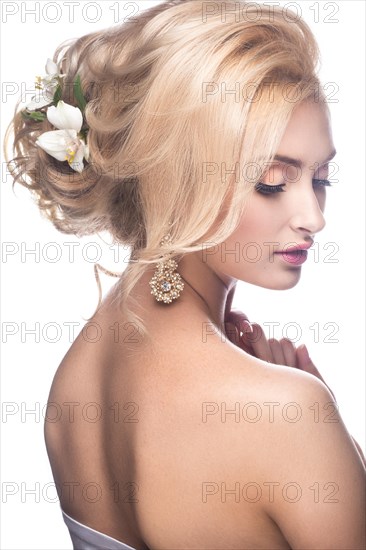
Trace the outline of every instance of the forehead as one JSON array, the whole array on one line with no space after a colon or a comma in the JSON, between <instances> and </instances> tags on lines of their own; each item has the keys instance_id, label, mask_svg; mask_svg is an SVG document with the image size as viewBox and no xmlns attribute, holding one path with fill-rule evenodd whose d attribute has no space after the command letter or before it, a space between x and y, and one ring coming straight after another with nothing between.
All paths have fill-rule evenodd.
<instances>
[{"instance_id":1,"label":"forehead","mask_svg":"<svg viewBox=\"0 0 366 550\"><path fill-rule=\"evenodd\" d=\"M289 121L277 152L276 154L299 159L303 164L322 163L328 159L334 148L329 111L324 103L309 100L295 107Z\"/></svg>"}]
</instances>

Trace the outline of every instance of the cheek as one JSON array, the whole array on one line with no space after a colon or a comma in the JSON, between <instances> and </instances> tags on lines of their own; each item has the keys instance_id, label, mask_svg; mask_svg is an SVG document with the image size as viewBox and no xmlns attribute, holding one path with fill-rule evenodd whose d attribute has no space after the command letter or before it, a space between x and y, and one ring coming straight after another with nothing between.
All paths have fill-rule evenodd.
<instances>
[{"instance_id":1,"label":"cheek","mask_svg":"<svg viewBox=\"0 0 366 550\"><path fill-rule=\"evenodd\" d=\"M240 270L244 260L247 269L256 270L261 262L255 262L251 260L258 253L265 264L268 258L268 243L274 242L278 243L278 233L283 222L283 215L284 206L277 201L273 200L269 197L263 197L258 194L253 195L248 204L237 228L220 246L216 253L208 256L207 260L211 267L223 272L230 272L232 276L242 279L244 274ZM247 257L251 259L245 262ZM233 254L234 250L237 255Z\"/></svg>"},{"instance_id":2,"label":"cheek","mask_svg":"<svg viewBox=\"0 0 366 550\"><path fill-rule=\"evenodd\" d=\"M247 214L243 216L238 227L234 233L231 237L241 241L248 241L252 240L253 235L261 232L260 225L255 219L251 212L247 212Z\"/></svg>"},{"instance_id":3,"label":"cheek","mask_svg":"<svg viewBox=\"0 0 366 550\"><path fill-rule=\"evenodd\" d=\"M258 196L252 197L252 199L246 211L243 216L237 229L233 235L242 242L260 241L262 237L266 238L272 233L277 217L276 210L270 202L269 198L265 198Z\"/></svg>"}]
</instances>

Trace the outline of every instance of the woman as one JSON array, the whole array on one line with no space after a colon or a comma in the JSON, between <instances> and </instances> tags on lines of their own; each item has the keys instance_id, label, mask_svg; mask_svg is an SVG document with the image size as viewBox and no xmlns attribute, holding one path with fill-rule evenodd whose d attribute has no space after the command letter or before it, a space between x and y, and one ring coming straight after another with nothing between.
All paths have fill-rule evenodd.
<instances>
[{"instance_id":1,"label":"woman","mask_svg":"<svg viewBox=\"0 0 366 550\"><path fill-rule=\"evenodd\" d=\"M122 27L88 35L57 51L41 83L42 93L14 121L17 172L14 179L36 191L40 206L59 230L80 235L108 229L116 242L131 245L131 260L119 280L87 325L98 329L101 338L92 342L81 332L59 366L51 388L45 430L47 449L63 512L75 548L210 549L363 548L364 474L363 457L338 414L334 396L308 357L305 346L297 349L289 340L266 340L261 327L230 309L238 279L270 289L287 289L296 285L308 249L325 224L324 211L329 162L335 154L328 111L316 74L317 46L307 24L288 11L252 4L188 0L156 6ZM222 8L238 10L235 18L223 18Z\"/></svg>"}]
</instances>

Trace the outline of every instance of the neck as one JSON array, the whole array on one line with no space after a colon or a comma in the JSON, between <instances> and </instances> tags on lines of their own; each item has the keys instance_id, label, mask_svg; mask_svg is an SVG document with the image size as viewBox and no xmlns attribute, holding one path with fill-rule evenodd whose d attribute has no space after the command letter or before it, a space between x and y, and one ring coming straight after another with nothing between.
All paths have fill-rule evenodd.
<instances>
[{"instance_id":1,"label":"neck","mask_svg":"<svg viewBox=\"0 0 366 550\"><path fill-rule=\"evenodd\" d=\"M226 313L230 310L236 286L236 280L215 272L210 268L208 264L202 261L199 253L194 253L183 257L178 266L178 270L186 285L189 291L186 294L185 298L187 302L192 300L192 306L197 307L203 311L215 325L223 330Z\"/></svg>"},{"instance_id":2,"label":"neck","mask_svg":"<svg viewBox=\"0 0 366 550\"><path fill-rule=\"evenodd\" d=\"M138 312L142 316L151 314L151 319L154 323L160 321L164 324L169 323L170 314L180 319L182 323L189 323L195 313L204 321L210 322L223 332L226 313L230 310L235 290L236 280L217 273L211 269L207 263L202 260L199 252L185 255L178 262L177 270L184 282L184 288L179 298L170 304L157 303L150 292L149 282L155 271L155 265L148 269L142 276L131 293L144 308Z\"/></svg>"}]
</instances>

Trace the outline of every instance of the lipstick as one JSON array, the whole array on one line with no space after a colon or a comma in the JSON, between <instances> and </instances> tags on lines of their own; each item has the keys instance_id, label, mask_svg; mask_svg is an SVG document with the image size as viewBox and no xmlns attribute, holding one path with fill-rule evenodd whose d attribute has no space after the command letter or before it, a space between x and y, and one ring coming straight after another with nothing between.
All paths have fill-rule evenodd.
<instances>
[{"instance_id":1,"label":"lipstick","mask_svg":"<svg viewBox=\"0 0 366 550\"><path fill-rule=\"evenodd\" d=\"M307 259L308 252L307 251L312 245L314 243L306 243L286 248L286 250L279 251L274 254L280 254L283 259L287 262L293 265L300 265L304 263Z\"/></svg>"},{"instance_id":2,"label":"lipstick","mask_svg":"<svg viewBox=\"0 0 366 550\"><path fill-rule=\"evenodd\" d=\"M304 263L307 259L307 250L297 249L299 250L293 251L285 251L277 253L275 254L280 254L283 259L287 262L293 265L300 265Z\"/></svg>"}]
</instances>

